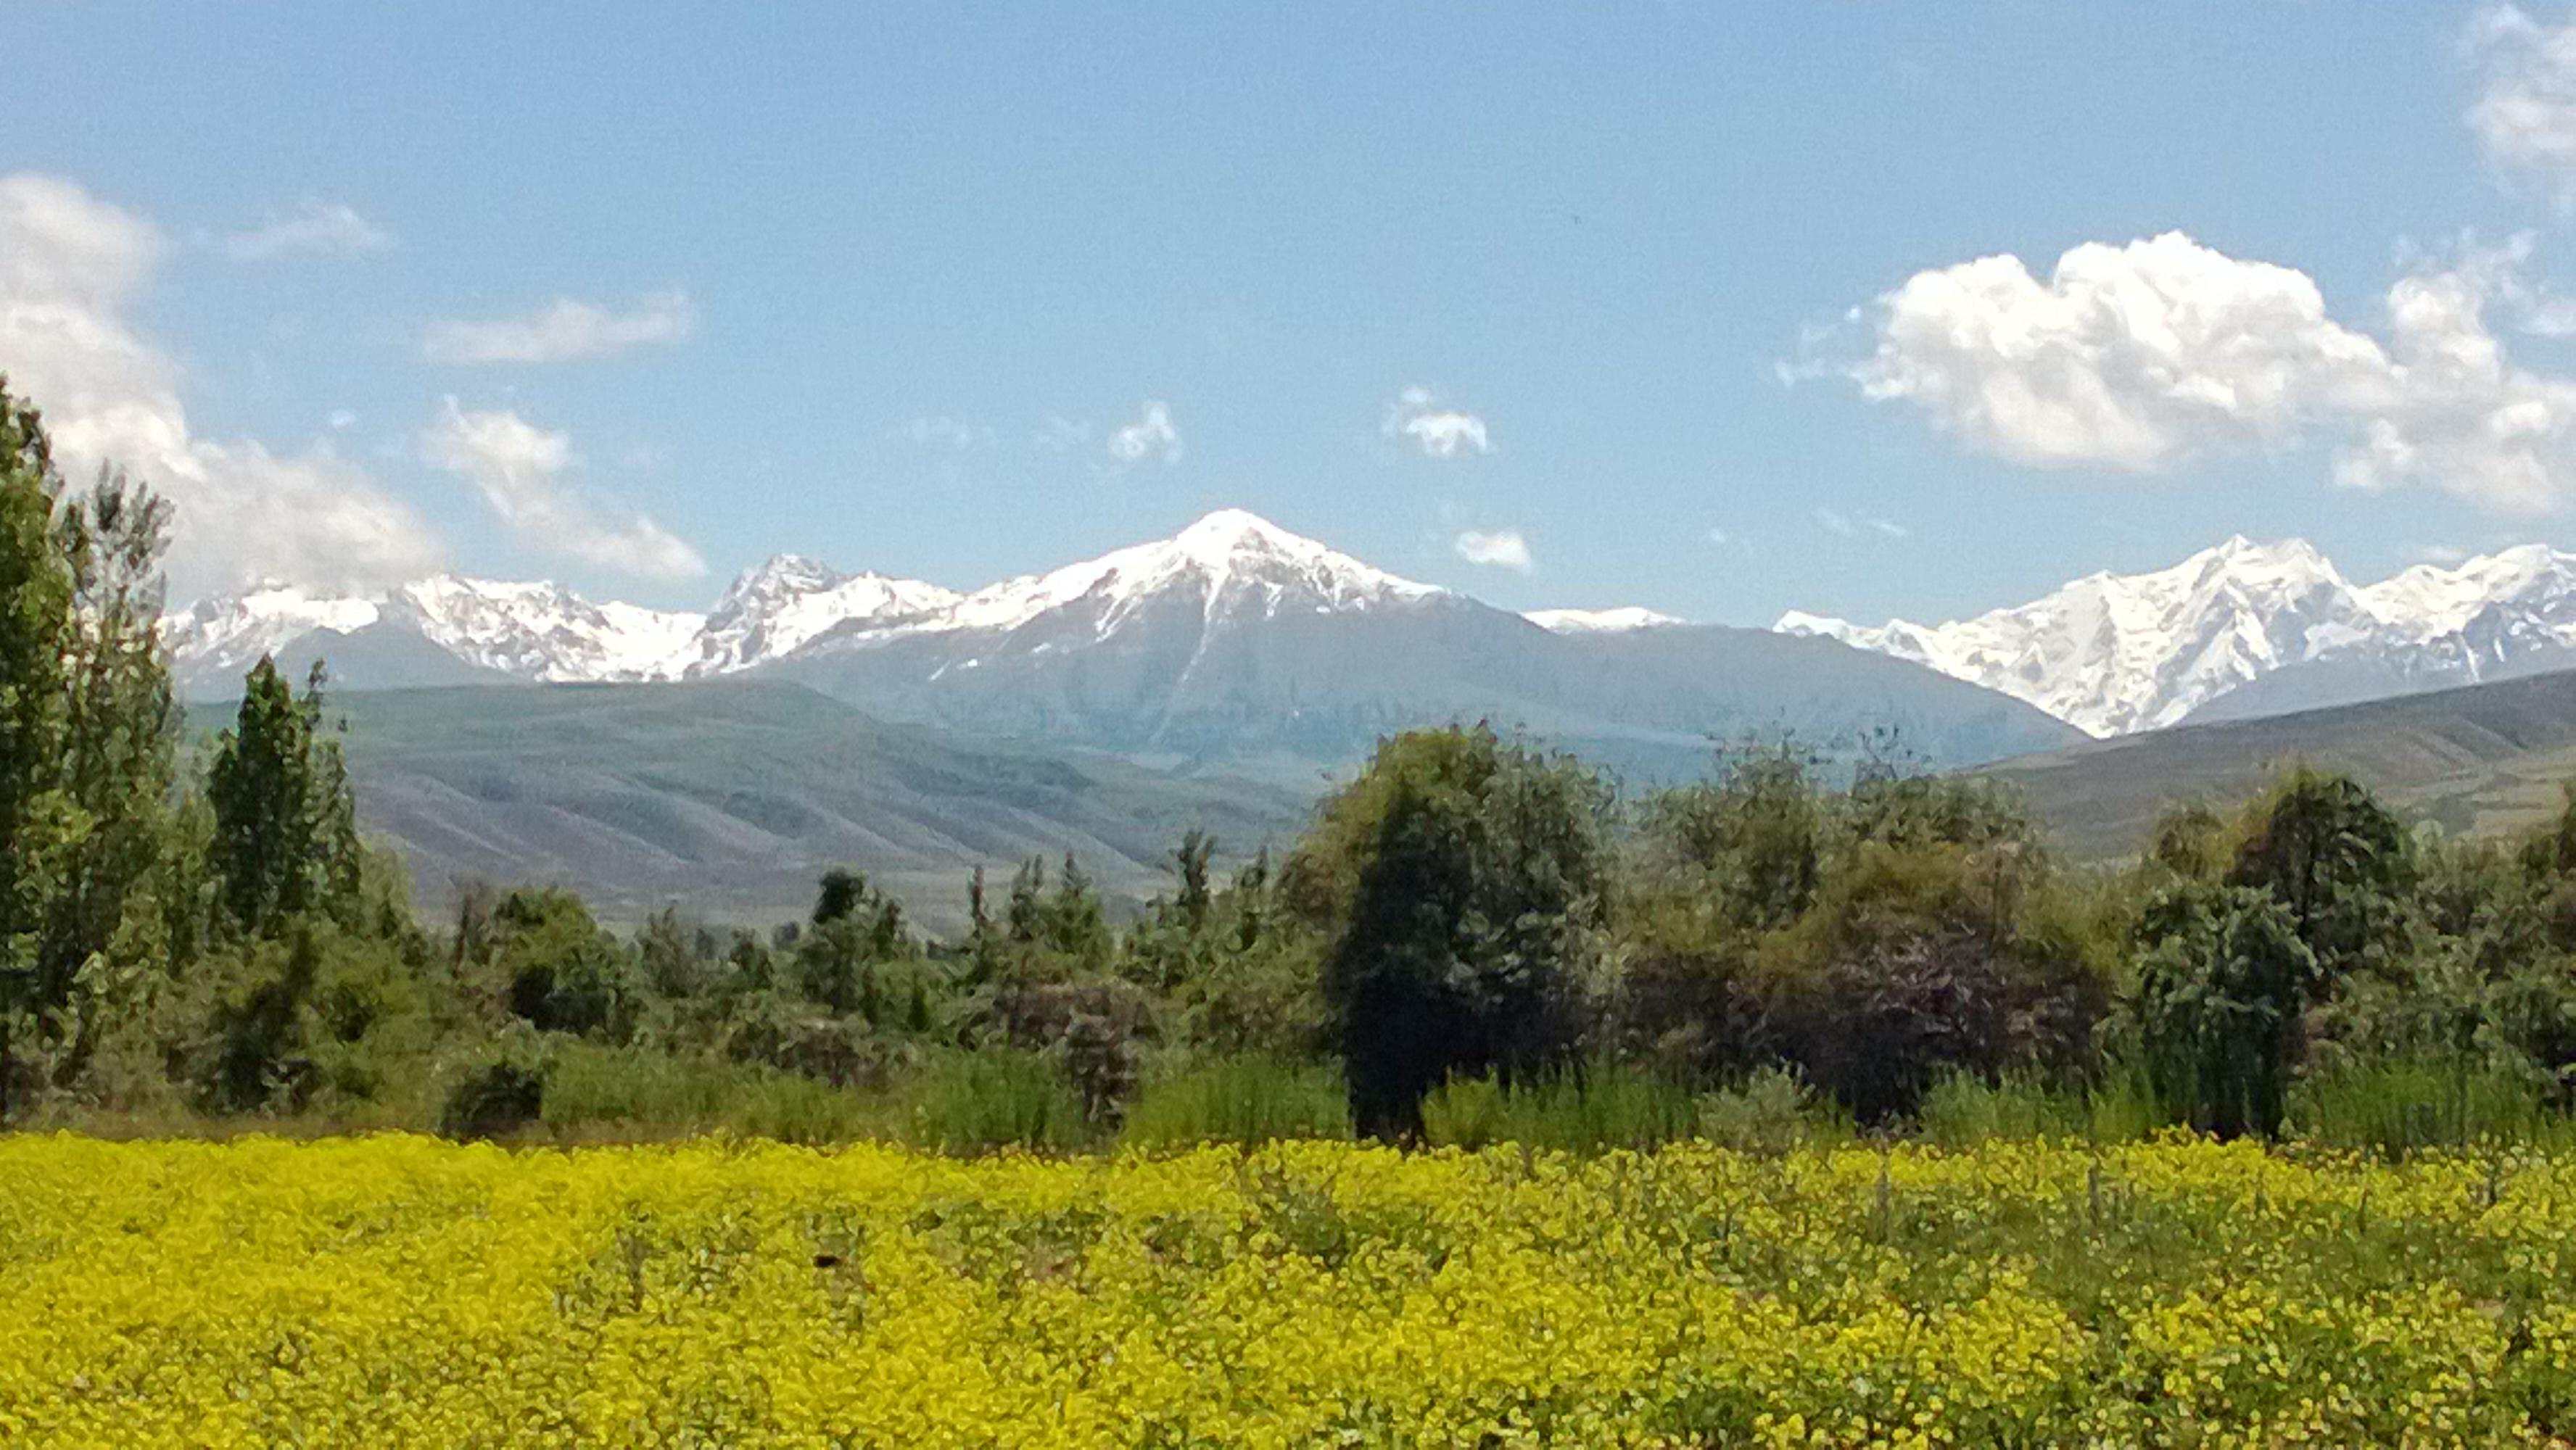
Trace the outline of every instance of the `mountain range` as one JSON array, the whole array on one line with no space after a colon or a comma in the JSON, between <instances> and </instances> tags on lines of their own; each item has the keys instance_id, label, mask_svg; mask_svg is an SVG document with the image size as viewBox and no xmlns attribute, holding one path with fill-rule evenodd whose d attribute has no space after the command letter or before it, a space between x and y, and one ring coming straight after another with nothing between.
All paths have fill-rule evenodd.
<instances>
[{"instance_id":1,"label":"mountain range","mask_svg":"<svg viewBox=\"0 0 2576 1450\"><path fill-rule=\"evenodd\" d=\"M2576 667L2576 556L2529 544L2451 566L2417 565L2376 583L2356 585L2304 540L2260 543L2238 536L2163 570L2127 575L2096 572L2025 604L1931 626L1898 620L1871 627L1791 610L1774 627L1782 633L1825 638L1917 663L2023 700L2099 738L2182 724L2253 718Z\"/></svg>"},{"instance_id":2,"label":"mountain range","mask_svg":"<svg viewBox=\"0 0 2576 1450\"><path fill-rule=\"evenodd\" d=\"M744 676L802 685L882 720L1115 753L1154 765L1305 782L1361 759L1381 734L1409 726L1479 718L1643 777L1698 774L1716 743L1787 731L1825 746L1885 735L1934 765L1969 764L2080 739L2040 709L1917 663L1780 632L1692 624L1641 609L1512 613L1450 590L1401 578L1239 510L1222 510L1167 538L967 592L779 556L737 578L706 614L593 602L557 585L436 577L371 596L323 596L281 584L199 603L167 622L181 693L200 700L236 694L241 671L265 653L294 668L322 656L344 689L520 683L646 683Z\"/></svg>"}]
</instances>

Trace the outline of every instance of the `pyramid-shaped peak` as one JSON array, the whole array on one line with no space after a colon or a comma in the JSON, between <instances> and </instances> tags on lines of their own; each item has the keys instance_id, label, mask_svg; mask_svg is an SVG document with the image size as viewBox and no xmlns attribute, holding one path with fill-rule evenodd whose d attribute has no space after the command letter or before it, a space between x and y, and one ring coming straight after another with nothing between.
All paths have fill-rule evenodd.
<instances>
[{"instance_id":1,"label":"pyramid-shaped peak","mask_svg":"<svg viewBox=\"0 0 2576 1450\"><path fill-rule=\"evenodd\" d=\"M718 609L738 605L747 600L768 599L824 591L842 582L845 575L811 557L782 551L737 575L719 598Z\"/></svg>"},{"instance_id":2,"label":"pyramid-shaped peak","mask_svg":"<svg viewBox=\"0 0 2576 1450\"><path fill-rule=\"evenodd\" d=\"M1239 508L1225 508L1208 513L1181 531L1174 541L1193 554L1227 554L1248 549L1272 551L1307 552L1322 551L1322 544L1295 534L1250 511Z\"/></svg>"},{"instance_id":3,"label":"pyramid-shaped peak","mask_svg":"<svg viewBox=\"0 0 2576 1450\"><path fill-rule=\"evenodd\" d=\"M776 580L803 583L832 581L841 577L836 570L808 556L790 552L780 552L743 573L743 580Z\"/></svg>"},{"instance_id":4,"label":"pyramid-shaped peak","mask_svg":"<svg viewBox=\"0 0 2576 1450\"><path fill-rule=\"evenodd\" d=\"M2251 583L2264 581L2341 583L2341 576L2332 561L2310 541L2298 537L2260 542L2238 533L2219 544L2194 555L2169 574L2174 577L2217 577Z\"/></svg>"},{"instance_id":5,"label":"pyramid-shaped peak","mask_svg":"<svg viewBox=\"0 0 2576 1450\"><path fill-rule=\"evenodd\" d=\"M2276 540L2256 540L2242 533L2237 533L2205 552L2210 556L2232 559L2275 560L2322 560L2325 556L2308 540L2296 537Z\"/></svg>"}]
</instances>

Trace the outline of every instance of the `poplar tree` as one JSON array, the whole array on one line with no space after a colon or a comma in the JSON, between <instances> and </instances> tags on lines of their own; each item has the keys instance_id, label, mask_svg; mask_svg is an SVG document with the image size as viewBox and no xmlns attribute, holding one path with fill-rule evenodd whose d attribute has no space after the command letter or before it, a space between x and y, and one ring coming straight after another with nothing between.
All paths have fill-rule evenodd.
<instances>
[{"instance_id":1,"label":"poplar tree","mask_svg":"<svg viewBox=\"0 0 2576 1450\"><path fill-rule=\"evenodd\" d=\"M299 700L269 657L264 656L248 674L234 728L223 733L207 777L216 833L210 854L228 924L246 937L273 936L290 917L312 910L345 921L358 905L360 857L351 793L337 740L324 733L321 722L322 667L317 663Z\"/></svg>"}]
</instances>

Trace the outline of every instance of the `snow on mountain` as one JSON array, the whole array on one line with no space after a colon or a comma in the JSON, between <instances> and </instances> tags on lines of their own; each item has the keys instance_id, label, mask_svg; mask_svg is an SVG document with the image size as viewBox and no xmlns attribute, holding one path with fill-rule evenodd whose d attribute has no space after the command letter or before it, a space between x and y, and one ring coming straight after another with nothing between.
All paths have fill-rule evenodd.
<instances>
[{"instance_id":1,"label":"snow on mountain","mask_svg":"<svg viewBox=\"0 0 2576 1450\"><path fill-rule=\"evenodd\" d=\"M237 677L261 658L318 629L349 633L376 623L380 613L379 603L369 599L318 595L294 586L269 582L237 595L206 600L163 618L162 635L175 660L186 666Z\"/></svg>"},{"instance_id":2,"label":"snow on mountain","mask_svg":"<svg viewBox=\"0 0 2576 1450\"><path fill-rule=\"evenodd\" d=\"M222 689L255 659L321 629L349 633L381 624L412 630L463 662L521 679L550 682L661 680L731 673L784 657L821 641L856 643L898 635L1016 628L1059 610L1079 609L1095 637L1106 639L1139 611L1185 594L1210 619L1293 610L1360 611L1446 592L1392 575L1238 509L1206 515L1176 536L962 594L935 584L872 573L844 574L805 557L782 553L736 578L706 614L591 601L559 585L437 576L369 597L332 597L277 584L201 603L169 620L166 630L183 679Z\"/></svg>"},{"instance_id":3,"label":"snow on mountain","mask_svg":"<svg viewBox=\"0 0 2576 1450\"><path fill-rule=\"evenodd\" d=\"M1603 609L1562 608L1527 611L1523 617L1552 632L1570 634L1615 633L1685 624L1681 618L1638 606L1623 606Z\"/></svg>"},{"instance_id":4,"label":"snow on mountain","mask_svg":"<svg viewBox=\"0 0 2576 1450\"><path fill-rule=\"evenodd\" d=\"M1107 638L1150 601L1180 590L1199 598L1212 616L1221 603L1256 602L1264 614L1275 615L1283 608L1361 612L1393 602L1445 594L1440 588L1401 579L1238 508L1209 513L1174 537L1132 546L1045 573L1002 581L961 599L939 627L1010 630L1059 609L1082 605L1091 616L1097 637Z\"/></svg>"},{"instance_id":5,"label":"snow on mountain","mask_svg":"<svg viewBox=\"0 0 2576 1450\"><path fill-rule=\"evenodd\" d=\"M382 605L383 618L408 625L463 661L520 678L547 682L630 681L666 678L674 672L675 656L695 637L705 618L694 613L650 609L618 602L595 604L557 584L505 582L441 575L400 587Z\"/></svg>"},{"instance_id":6,"label":"snow on mountain","mask_svg":"<svg viewBox=\"0 0 2576 1450\"><path fill-rule=\"evenodd\" d=\"M738 577L723 593L691 644L683 673L693 676L730 672L790 653L818 635L852 622L867 628L936 617L953 608L963 596L938 585L873 573L843 574L805 557L782 553Z\"/></svg>"},{"instance_id":7,"label":"snow on mountain","mask_svg":"<svg viewBox=\"0 0 2576 1450\"><path fill-rule=\"evenodd\" d=\"M2538 651L2576 646L2576 558L2535 544L2468 561L2452 569L2418 565L2375 585L2353 585L2317 549L2300 539L2264 544L2238 536L2167 569L2134 575L2094 574L2026 604L1932 626L1897 620L1871 627L1791 610L1774 625L1781 632L1822 636L1913 661L2025 700L2099 737L2161 728L2256 680L2311 664L2422 684L2463 683Z\"/></svg>"}]
</instances>

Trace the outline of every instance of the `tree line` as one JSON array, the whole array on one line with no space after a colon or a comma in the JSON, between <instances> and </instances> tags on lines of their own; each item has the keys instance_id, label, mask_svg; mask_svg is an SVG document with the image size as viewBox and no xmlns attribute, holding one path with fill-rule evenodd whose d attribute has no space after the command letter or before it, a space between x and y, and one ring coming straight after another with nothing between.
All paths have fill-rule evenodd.
<instances>
[{"instance_id":1,"label":"tree line","mask_svg":"<svg viewBox=\"0 0 2576 1450\"><path fill-rule=\"evenodd\" d=\"M2125 866L2080 870L2056 861L2014 798L1984 779L1926 775L1877 758L1841 768L1780 742L1724 751L1705 781L1631 794L1579 761L1469 726L1394 735L1286 848L1221 864L1216 841L1192 831L1169 853L1170 887L1133 917L1115 920L1077 860L1033 861L970 886L966 931L934 939L858 871L826 872L803 919L756 928L697 920L676 904L621 934L563 889L469 887L439 920L415 912L400 862L364 845L320 670L297 687L264 658L248 674L236 720L201 752L186 752L158 628L165 505L118 473L67 487L35 410L0 391L0 1117L300 1115L504 1132L540 1110L555 1048L607 1044L652 1064L721 1063L850 1092L879 1092L960 1055L1032 1064L1060 1083L1088 1121L1113 1124L1158 1065L1257 1059L1336 1066L1358 1131L1400 1141L1420 1134L1425 1097L1455 1079L1553 1083L1616 1067L1696 1088L1787 1070L1864 1122L1902 1122L1947 1078L2137 1085L2169 1121L2227 1135L2279 1133L2294 1082L2339 1063L2434 1055L2506 1077L2563 1108L2576 1062L2576 807L2521 839L2451 839L2407 823L2350 777L2294 766L2249 801L2172 810Z\"/></svg>"}]
</instances>

